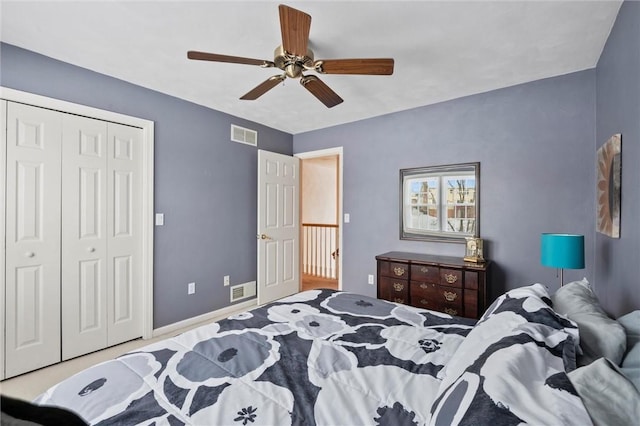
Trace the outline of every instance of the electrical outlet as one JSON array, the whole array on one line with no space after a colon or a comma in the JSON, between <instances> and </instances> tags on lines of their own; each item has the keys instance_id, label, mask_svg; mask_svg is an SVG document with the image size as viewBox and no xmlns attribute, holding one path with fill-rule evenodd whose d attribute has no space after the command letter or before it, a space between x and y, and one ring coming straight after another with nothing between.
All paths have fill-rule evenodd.
<instances>
[{"instance_id":1,"label":"electrical outlet","mask_svg":"<svg viewBox=\"0 0 640 426\"><path fill-rule=\"evenodd\" d=\"M230 282L230 277L229 275L225 275L224 278L224 286L229 286Z\"/></svg>"},{"instance_id":2,"label":"electrical outlet","mask_svg":"<svg viewBox=\"0 0 640 426\"><path fill-rule=\"evenodd\" d=\"M188 284L188 294L194 294L196 290L195 289L195 282L191 282L189 283Z\"/></svg>"},{"instance_id":3,"label":"electrical outlet","mask_svg":"<svg viewBox=\"0 0 640 426\"><path fill-rule=\"evenodd\" d=\"M374 283L374 275L370 274L368 276L368 284L373 285Z\"/></svg>"}]
</instances>

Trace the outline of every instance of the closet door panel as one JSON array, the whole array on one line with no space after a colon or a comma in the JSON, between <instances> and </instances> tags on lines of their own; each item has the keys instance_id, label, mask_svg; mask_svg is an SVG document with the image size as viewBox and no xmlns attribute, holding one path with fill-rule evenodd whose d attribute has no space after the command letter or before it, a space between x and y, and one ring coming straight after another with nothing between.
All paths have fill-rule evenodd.
<instances>
[{"instance_id":1,"label":"closet door panel","mask_svg":"<svg viewBox=\"0 0 640 426\"><path fill-rule=\"evenodd\" d=\"M5 376L9 377L55 363L60 361L60 237L61 127L61 117L57 112L15 103L7 103L7 146L6 201L5 316Z\"/></svg>"},{"instance_id":2,"label":"closet door panel","mask_svg":"<svg viewBox=\"0 0 640 426\"><path fill-rule=\"evenodd\" d=\"M0 309L4 309L0 313L0 381L5 378L5 307L5 244L4 246L5 238L5 199L6 192L5 177L6 173L0 172L0 206ZM6 156L7 136L6 132L7 126L7 102L0 99L0 165L6 168Z\"/></svg>"},{"instance_id":3,"label":"closet door panel","mask_svg":"<svg viewBox=\"0 0 640 426\"><path fill-rule=\"evenodd\" d=\"M107 124L99 120L65 114L63 121L62 224L62 354L63 360L101 349L107 346L107 245L106 206L107 202Z\"/></svg>"},{"instance_id":4,"label":"closet door panel","mask_svg":"<svg viewBox=\"0 0 640 426\"><path fill-rule=\"evenodd\" d=\"M109 266L108 277L109 286L108 303L108 344L113 345L140 337L142 333L141 308L141 220L140 213L142 209L141 200L141 152L142 132L139 128L109 123L108 128L108 150L109 154L108 165L108 196L109 202L107 226L108 240L108 262Z\"/></svg>"}]
</instances>

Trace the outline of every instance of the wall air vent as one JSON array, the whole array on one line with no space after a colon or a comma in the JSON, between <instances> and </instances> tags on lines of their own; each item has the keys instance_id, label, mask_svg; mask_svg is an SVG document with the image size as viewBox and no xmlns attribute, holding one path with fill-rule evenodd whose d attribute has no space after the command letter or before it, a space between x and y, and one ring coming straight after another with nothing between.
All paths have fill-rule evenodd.
<instances>
[{"instance_id":1,"label":"wall air vent","mask_svg":"<svg viewBox=\"0 0 640 426\"><path fill-rule=\"evenodd\" d=\"M256 294L256 281L252 281L246 283L230 287L230 301L233 302L242 299L255 296Z\"/></svg>"},{"instance_id":2,"label":"wall air vent","mask_svg":"<svg viewBox=\"0 0 640 426\"><path fill-rule=\"evenodd\" d=\"M253 146L257 146L257 131L245 128L231 124L231 141L237 142Z\"/></svg>"}]
</instances>

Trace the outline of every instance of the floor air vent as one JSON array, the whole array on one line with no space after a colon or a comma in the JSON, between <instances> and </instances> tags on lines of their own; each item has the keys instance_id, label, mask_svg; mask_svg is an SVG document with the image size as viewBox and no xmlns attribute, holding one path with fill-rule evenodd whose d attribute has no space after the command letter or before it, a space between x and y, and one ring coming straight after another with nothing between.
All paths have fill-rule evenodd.
<instances>
[{"instance_id":1,"label":"floor air vent","mask_svg":"<svg viewBox=\"0 0 640 426\"><path fill-rule=\"evenodd\" d=\"M247 144L253 146L257 146L257 131L245 128L231 124L231 141Z\"/></svg>"},{"instance_id":2,"label":"floor air vent","mask_svg":"<svg viewBox=\"0 0 640 426\"><path fill-rule=\"evenodd\" d=\"M242 299L255 296L256 294L256 283L257 282L254 281L230 287L230 301L233 302Z\"/></svg>"}]
</instances>

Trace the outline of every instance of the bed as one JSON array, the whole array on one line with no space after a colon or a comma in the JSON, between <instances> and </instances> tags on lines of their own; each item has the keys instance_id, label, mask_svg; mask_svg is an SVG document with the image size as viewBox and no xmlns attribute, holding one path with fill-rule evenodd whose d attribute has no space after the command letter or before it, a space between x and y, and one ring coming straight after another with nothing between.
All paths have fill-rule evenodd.
<instances>
[{"instance_id":1,"label":"bed","mask_svg":"<svg viewBox=\"0 0 640 426\"><path fill-rule=\"evenodd\" d=\"M576 368L576 358L580 352L578 325L552 309L550 296L544 286L537 284L512 290L498 298L477 322L346 292L313 289L193 330L84 370L46 391L36 402L71 409L90 424L199 425L355 425L546 424L591 424L592 419L569 376Z\"/></svg>"}]
</instances>

